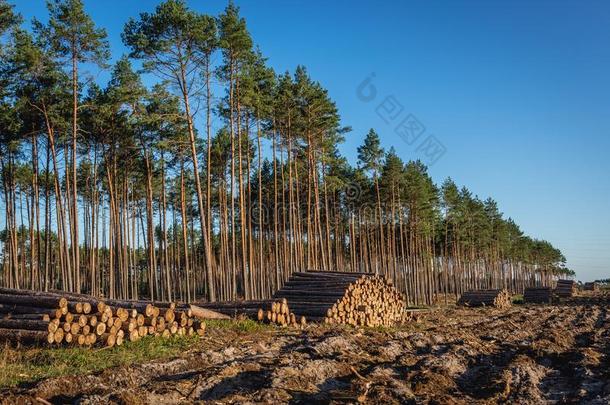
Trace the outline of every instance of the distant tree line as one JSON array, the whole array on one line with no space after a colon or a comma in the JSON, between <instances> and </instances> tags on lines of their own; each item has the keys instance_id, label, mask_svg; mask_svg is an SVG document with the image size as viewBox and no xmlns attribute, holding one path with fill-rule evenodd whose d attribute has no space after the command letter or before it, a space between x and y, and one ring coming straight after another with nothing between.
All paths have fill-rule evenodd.
<instances>
[{"instance_id":1,"label":"distant tree line","mask_svg":"<svg viewBox=\"0 0 610 405\"><path fill-rule=\"evenodd\" d=\"M49 22L31 21L32 30L23 29L21 18L5 0L0 0L0 207L5 228L0 231L0 285L44 290L61 289L111 297L171 300L257 298L270 296L294 271L321 269L379 273L391 277L412 303L427 303L473 288L505 287L518 292L528 285L546 285L556 278L571 275L560 251L547 242L526 237L512 219L505 219L492 199L482 200L450 179L436 186L421 161L405 161L392 149L384 150L374 129L367 133L358 152L358 167L352 167L337 149L350 129L342 126L338 109L326 90L300 66L292 73L276 74L255 45L236 6L231 2L220 16L198 14L180 0L168 0L127 23L121 38L131 52L109 67L110 54L105 30L97 27L86 13L81 0L49 0ZM111 79L102 87L83 72L95 65L111 71ZM158 80L150 87L143 85L142 75L154 75ZM213 130L213 123L223 122L220 130Z\"/></svg>"}]
</instances>

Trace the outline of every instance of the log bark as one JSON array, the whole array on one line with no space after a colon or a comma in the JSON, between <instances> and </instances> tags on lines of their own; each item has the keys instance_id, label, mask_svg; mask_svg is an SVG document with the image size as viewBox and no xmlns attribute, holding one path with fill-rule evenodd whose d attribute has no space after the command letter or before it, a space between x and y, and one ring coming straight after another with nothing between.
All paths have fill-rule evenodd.
<instances>
[{"instance_id":1,"label":"log bark","mask_svg":"<svg viewBox=\"0 0 610 405\"><path fill-rule=\"evenodd\" d=\"M41 320L29 320L19 319L21 320L13 319L2 319L0 322L0 328L5 329L16 329L38 331L48 331L48 327L49 323Z\"/></svg>"},{"instance_id":2,"label":"log bark","mask_svg":"<svg viewBox=\"0 0 610 405\"><path fill-rule=\"evenodd\" d=\"M27 330L15 329L0 329L0 341L8 343L35 344L43 344L47 343L48 336L48 332L40 331Z\"/></svg>"},{"instance_id":3,"label":"log bark","mask_svg":"<svg viewBox=\"0 0 610 405\"><path fill-rule=\"evenodd\" d=\"M0 304L0 316L3 316L5 314L35 314L48 315L54 317L56 314L57 309L35 307L29 306L22 306L18 304Z\"/></svg>"},{"instance_id":4,"label":"log bark","mask_svg":"<svg viewBox=\"0 0 610 405\"><path fill-rule=\"evenodd\" d=\"M208 309L200 307L196 305L189 305L193 315L194 316L200 319L230 319L230 317L224 314Z\"/></svg>"},{"instance_id":5,"label":"log bark","mask_svg":"<svg viewBox=\"0 0 610 405\"><path fill-rule=\"evenodd\" d=\"M63 297L58 298L45 296L30 296L20 295L0 294L0 304L16 305L29 307L46 308L55 309L65 307L68 305L68 301Z\"/></svg>"}]
</instances>

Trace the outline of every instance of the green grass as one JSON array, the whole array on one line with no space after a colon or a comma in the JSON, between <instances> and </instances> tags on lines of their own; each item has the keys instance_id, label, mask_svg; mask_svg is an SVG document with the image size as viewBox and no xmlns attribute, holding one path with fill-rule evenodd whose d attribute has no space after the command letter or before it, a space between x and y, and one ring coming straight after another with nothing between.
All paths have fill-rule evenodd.
<instances>
[{"instance_id":1,"label":"green grass","mask_svg":"<svg viewBox=\"0 0 610 405\"><path fill-rule=\"evenodd\" d=\"M249 319L245 319L243 320L206 320L207 328L230 330L240 332L257 332L276 328L276 326L269 324L265 324Z\"/></svg>"},{"instance_id":2,"label":"green grass","mask_svg":"<svg viewBox=\"0 0 610 405\"><path fill-rule=\"evenodd\" d=\"M179 354L197 342L198 337L192 336L177 336L166 339L147 337L135 342L127 342L120 347L87 349L83 348L21 348L17 349L6 346L0 350L0 388L9 387L46 378L67 375L84 374L100 371L106 368L130 364L135 364L154 359L170 358Z\"/></svg>"},{"instance_id":3,"label":"green grass","mask_svg":"<svg viewBox=\"0 0 610 405\"><path fill-rule=\"evenodd\" d=\"M178 355L195 344L198 340L198 336L175 336L167 339L148 336L135 342L127 342L120 347L91 349L75 347L69 348L37 348L25 347L15 348L8 346L0 347L0 388L13 387L23 383L33 382L42 379L67 375L86 374L100 371L112 367L142 363L150 360L170 358ZM248 319L244 320L206 320L208 330L214 329L227 330L238 332L252 333L276 328L275 326L263 324Z\"/></svg>"},{"instance_id":4,"label":"green grass","mask_svg":"<svg viewBox=\"0 0 610 405\"><path fill-rule=\"evenodd\" d=\"M512 303L515 304L524 304L524 300L523 295L519 294L517 294L512 297Z\"/></svg>"}]
</instances>

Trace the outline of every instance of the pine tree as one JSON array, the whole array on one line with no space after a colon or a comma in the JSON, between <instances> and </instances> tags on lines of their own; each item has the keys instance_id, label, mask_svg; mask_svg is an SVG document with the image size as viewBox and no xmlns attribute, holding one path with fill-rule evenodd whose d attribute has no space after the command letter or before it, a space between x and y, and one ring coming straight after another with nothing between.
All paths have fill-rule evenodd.
<instances>
[{"instance_id":1,"label":"pine tree","mask_svg":"<svg viewBox=\"0 0 610 405\"><path fill-rule=\"evenodd\" d=\"M19 24L21 20L21 17L13 11L14 6L10 4L5 0L0 0L0 36L2 35L11 28Z\"/></svg>"},{"instance_id":2,"label":"pine tree","mask_svg":"<svg viewBox=\"0 0 610 405\"><path fill-rule=\"evenodd\" d=\"M222 108L227 116L231 138L231 182L230 186L231 226L231 271L233 272L234 288L237 284L237 259L241 256L241 284L245 286L248 284L247 264L245 238L245 203L243 199L243 160L241 154L242 149L240 143L242 139L241 132L241 106L240 77L243 68L251 56L252 46L252 41L246 27L245 20L239 16L239 9L231 0L222 14L218 17L219 37L219 46L223 54L223 64L218 71L220 79L228 83L228 96L227 105ZM235 193L239 198L239 206L241 238L237 238L235 199ZM241 240L240 256L237 252L237 241ZM236 168L238 176L237 183L235 174ZM246 287L246 297L250 290ZM232 294L238 294L235 289ZM235 164L237 157L237 168Z\"/></svg>"},{"instance_id":3,"label":"pine tree","mask_svg":"<svg viewBox=\"0 0 610 405\"><path fill-rule=\"evenodd\" d=\"M215 300L214 282L211 256L199 170L199 161L196 144L196 137L190 98L197 93L202 69L208 66L213 39L209 36L215 34L211 26L212 22L209 17L200 15L188 9L183 0L168 0L157 7L154 14L142 13L138 20L130 19L123 32L123 40L132 50L131 57L143 60L145 69L159 75L162 79L172 81L178 87L184 106L184 115L190 137L191 157L193 161L203 245L209 300Z\"/></svg>"},{"instance_id":4,"label":"pine tree","mask_svg":"<svg viewBox=\"0 0 610 405\"><path fill-rule=\"evenodd\" d=\"M94 23L84 9L84 3L80 0L51 0L47 4L49 10L48 37L59 58L66 58L70 61L72 86L72 155L71 166L72 170L71 189L72 193L70 206L72 254L73 269L75 278L74 285L70 286L71 290L80 292L79 212L78 207L77 174L78 113L79 83L79 63L92 62L101 67L105 66L105 62L109 57L109 47L104 29L95 28Z\"/></svg>"},{"instance_id":5,"label":"pine tree","mask_svg":"<svg viewBox=\"0 0 610 405\"><path fill-rule=\"evenodd\" d=\"M380 139L374 129L370 129L365 137L363 145L358 148L358 159L363 169L372 172L372 176L375 188L378 219L377 227L379 232L379 237L378 250L381 258L375 268L376 273L380 270L385 273L385 241L383 227L383 218L380 193L379 189L378 174L382 166L383 161L384 151L380 145Z\"/></svg>"}]
</instances>

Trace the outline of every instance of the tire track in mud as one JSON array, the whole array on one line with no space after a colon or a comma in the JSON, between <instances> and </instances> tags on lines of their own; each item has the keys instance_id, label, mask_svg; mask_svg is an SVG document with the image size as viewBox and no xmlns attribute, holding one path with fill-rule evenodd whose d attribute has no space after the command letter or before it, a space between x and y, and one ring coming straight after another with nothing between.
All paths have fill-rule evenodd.
<instances>
[{"instance_id":1,"label":"tire track in mud","mask_svg":"<svg viewBox=\"0 0 610 405\"><path fill-rule=\"evenodd\" d=\"M506 394L516 390L518 392L508 396L514 400L518 398L523 399L529 395L532 402L578 402L585 401L592 404L596 401L608 402L602 398L610 393L606 387L607 369L599 365L608 360L607 339L600 339L607 330L603 328L607 315L607 308L589 305L581 306L559 306L560 313L545 319L529 345L520 347L514 361L509 366L509 371L505 376L507 383ZM524 384L527 392L523 392L524 376L529 380L529 384ZM496 399L510 399L506 395Z\"/></svg>"},{"instance_id":2,"label":"tire track in mud","mask_svg":"<svg viewBox=\"0 0 610 405\"><path fill-rule=\"evenodd\" d=\"M468 403L484 402L516 401L528 403L549 403L567 401L596 401L610 394L604 384L608 376L608 324L606 307L588 306L527 306L490 319L460 324L476 329L463 331L464 343L456 345L450 349L453 358L459 358L460 351L468 353L473 348L475 353L458 361L462 366L466 363L465 371L454 378L455 386L448 384L444 387L438 385L442 380L443 369L439 367L437 376L430 376L436 372L427 358L421 359L415 367L417 371L411 374L411 378L425 381L429 388L419 390L429 399L442 400L444 395L449 394L453 400L460 399ZM595 369L587 366L586 358L600 358ZM434 394L434 385L439 395Z\"/></svg>"},{"instance_id":3,"label":"tire track in mud","mask_svg":"<svg viewBox=\"0 0 610 405\"><path fill-rule=\"evenodd\" d=\"M558 317L555 308L544 310L539 307L513 308L508 315L479 325L473 332L477 338L487 343L488 352L476 353L466 359L467 369L455 379L458 387L465 395L468 401L483 401L504 399L511 393L510 384L514 379L514 371L514 363L523 364L523 353L529 351L533 331L543 329L545 325Z\"/></svg>"},{"instance_id":4,"label":"tire track in mud","mask_svg":"<svg viewBox=\"0 0 610 405\"><path fill-rule=\"evenodd\" d=\"M545 366L549 370L540 382L540 388L543 398L551 402L567 402L594 401L604 396L604 381L595 369L599 363L599 359L604 356L604 350L599 339L604 330L600 328L600 321L606 318L607 309L589 305L581 307L571 306L563 307L566 315L559 323L549 325L551 338L547 337L539 342L535 359L539 365ZM544 336L544 332L539 335Z\"/></svg>"}]
</instances>

